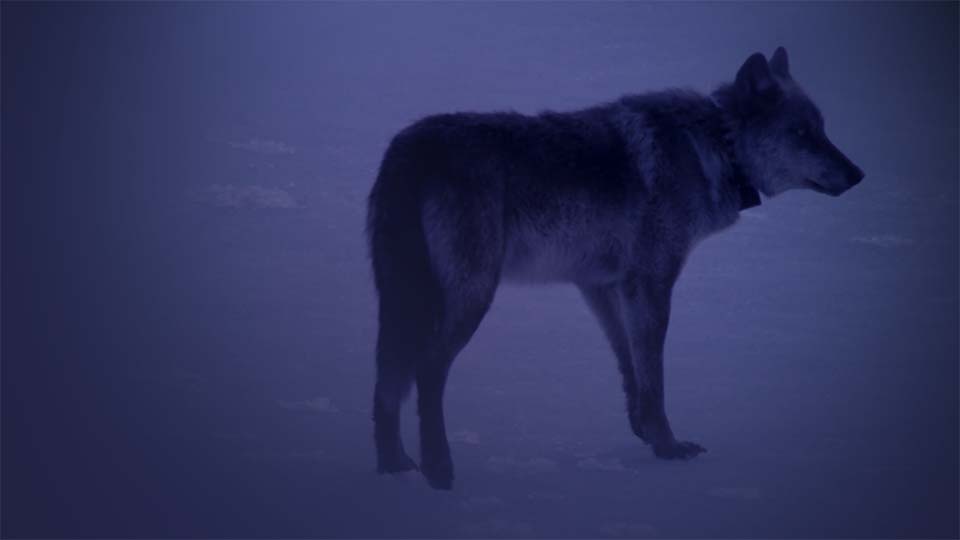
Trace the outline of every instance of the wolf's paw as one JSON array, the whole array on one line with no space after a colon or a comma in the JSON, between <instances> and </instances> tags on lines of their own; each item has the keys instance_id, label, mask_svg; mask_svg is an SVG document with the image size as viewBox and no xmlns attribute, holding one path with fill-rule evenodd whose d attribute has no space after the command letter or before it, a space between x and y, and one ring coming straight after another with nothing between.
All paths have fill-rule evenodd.
<instances>
[{"instance_id":1,"label":"wolf's paw","mask_svg":"<svg viewBox=\"0 0 960 540\"><path fill-rule=\"evenodd\" d=\"M694 442L678 441L672 441L668 443L658 444L653 445L653 450L656 457L662 459L670 459L689 460L708 450Z\"/></svg>"},{"instance_id":2,"label":"wolf's paw","mask_svg":"<svg viewBox=\"0 0 960 540\"><path fill-rule=\"evenodd\" d=\"M442 461L444 462L432 463L424 462L421 471L425 477L429 485L433 488L439 490L451 490L453 483L453 467L451 461Z\"/></svg>"},{"instance_id":3,"label":"wolf's paw","mask_svg":"<svg viewBox=\"0 0 960 540\"><path fill-rule=\"evenodd\" d=\"M400 473L413 470L419 470L417 464L405 453L402 452L394 456L387 458L379 458L377 472L383 474L387 473L392 474Z\"/></svg>"},{"instance_id":4,"label":"wolf's paw","mask_svg":"<svg viewBox=\"0 0 960 540\"><path fill-rule=\"evenodd\" d=\"M637 415L631 414L629 418L630 422L630 426L633 433L645 443L650 444L650 438L645 434L642 421Z\"/></svg>"}]
</instances>

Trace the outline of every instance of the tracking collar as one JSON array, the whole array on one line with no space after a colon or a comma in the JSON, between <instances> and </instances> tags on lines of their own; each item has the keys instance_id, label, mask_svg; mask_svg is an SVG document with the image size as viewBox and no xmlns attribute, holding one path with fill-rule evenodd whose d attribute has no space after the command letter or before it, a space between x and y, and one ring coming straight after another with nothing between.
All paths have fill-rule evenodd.
<instances>
[{"instance_id":1,"label":"tracking collar","mask_svg":"<svg viewBox=\"0 0 960 540\"><path fill-rule=\"evenodd\" d=\"M733 126L734 121L719 103L713 98L714 104L717 108L721 116L721 139L724 152L730 165L731 171L730 181L737 190L740 203L740 211L758 206L762 203L759 192L748 179L742 167L736 158L734 146Z\"/></svg>"},{"instance_id":2,"label":"tracking collar","mask_svg":"<svg viewBox=\"0 0 960 540\"><path fill-rule=\"evenodd\" d=\"M734 186L737 188L740 201L740 211L761 205L761 199L758 191L748 180L739 164L735 159L731 158L730 163L732 171L731 180Z\"/></svg>"}]
</instances>

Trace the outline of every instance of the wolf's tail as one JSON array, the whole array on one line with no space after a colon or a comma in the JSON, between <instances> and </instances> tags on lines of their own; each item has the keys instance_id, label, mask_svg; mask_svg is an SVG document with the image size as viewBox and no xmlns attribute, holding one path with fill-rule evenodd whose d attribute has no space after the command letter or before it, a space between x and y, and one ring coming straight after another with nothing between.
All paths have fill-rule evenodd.
<instances>
[{"instance_id":1,"label":"wolf's tail","mask_svg":"<svg viewBox=\"0 0 960 540\"><path fill-rule=\"evenodd\" d=\"M368 200L367 230L375 283L379 296L379 327L377 349L377 386L375 404L375 417L379 406L396 407L410 389L418 362L424 358L442 313L442 292L432 268L422 222L422 173L399 137L392 142L385 155L376 181Z\"/></svg>"}]
</instances>

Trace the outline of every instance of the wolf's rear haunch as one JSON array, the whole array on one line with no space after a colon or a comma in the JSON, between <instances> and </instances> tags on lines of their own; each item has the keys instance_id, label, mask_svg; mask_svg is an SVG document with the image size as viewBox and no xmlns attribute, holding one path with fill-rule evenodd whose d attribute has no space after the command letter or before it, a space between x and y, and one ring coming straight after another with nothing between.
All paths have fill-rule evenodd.
<instances>
[{"instance_id":1,"label":"wolf's rear haunch","mask_svg":"<svg viewBox=\"0 0 960 540\"><path fill-rule=\"evenodd\" d=\"M451 362L469 340L488 309L501 278L576 284L604 331L621 369L630 429L662 459L689 459L704 451L700 445L675 438L665 413L663 353L673 286L691 249L702 239L735 223L741 210L760 203L759 191L769 196L800 187L837 196L860 181L864 174L826 138L822 115L790 75L786 52L780 47L769 61L757 52L744 63L732 84L723 84L709 96L683 90L635 95L579 111L528 116L513 113L437 115L425 118L400 132L388 146L369 200L367 228L379 305L374 416L378 471L386 474L418 469L404 449L399 430L399 407L416 382L420 423L420 469L434 488L451 489L453 468L444 425L443 392Z\"/></svg>"},{"instance_id":2,"label":"wolf's rear haunch","mask_svg":"<svg viewBox=\"0 0 960 540\"><path fill-rule=\"evenodd\" d=\"M374 402L375 438L379 473L393 473L416 469L416 464L406 453L400 436L399 419L400 406L416 378L420 386L422 410L438 429L443 429L441 403L446 367L435 352L431 359L427 349L436 343L435 335L441 315L441 293L431 268L421 220L420 192L415 170L405 169L415 165L404 159L392 145L384 158L378 178L369 198L367 229L376 288L379 296L379 327L376 352L377 369ZM435 435L423 448L431 448L446 439Z\"/></svg>"},{"instance_id":3,"label":"wolf's rear haunch","mask_svg":"<svg viewBox=\"0 0 960 540\"><path fill-rule=\"evenodd\" d=\"M430 208L431 201L438 205L443 194L439 182L449 182L455 171L444 169L431 145L431 137L402 133L393 140L384 157L378 178L370 195L367 226L376 287L379 294L379 326L376 357L377 374L374 401L375 438L379 473L393 473L416 469L417 465L406 453L400 436L399 413L402 402L416 381L420 423L421 469L433 488L448 489L452 486L453 474L442 409L443 394L450 363L475 331L495 292L497 270L490 264L486 273L480 260L453 244L475 241L478 249L484 247L481 238L469 238L478 230L466 231L441 230L432 249L428 248L424 222L432 218L435 228L452 224L450 213L441 207ZM437 274L438 262L450 262L442 279ZM424 193L433 188L433 198Z\"/></svg>"}]
</instances>

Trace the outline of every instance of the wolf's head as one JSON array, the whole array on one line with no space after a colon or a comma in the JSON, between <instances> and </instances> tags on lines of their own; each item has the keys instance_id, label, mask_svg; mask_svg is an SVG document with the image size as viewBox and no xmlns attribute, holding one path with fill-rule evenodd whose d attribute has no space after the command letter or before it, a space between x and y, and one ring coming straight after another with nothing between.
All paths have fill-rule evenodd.
<instances>
[{"instance_id":1,"label":"wolf's head","mask_svg":"<svg viewBox=\"0 0 960 540\"><path fill-rule=\"evenodd\" d=\"M786 50L781 47L775 51L769 63L760 52L750 56L739 70L734 83L720 88L715 94L717 101L730 117L735 157L754 186L769 197L790 189L805 188L836 196L860 182L865 174L829 141L824 131L824 122L819 110L790 75Z\"/></svg>"}]
</instances>

